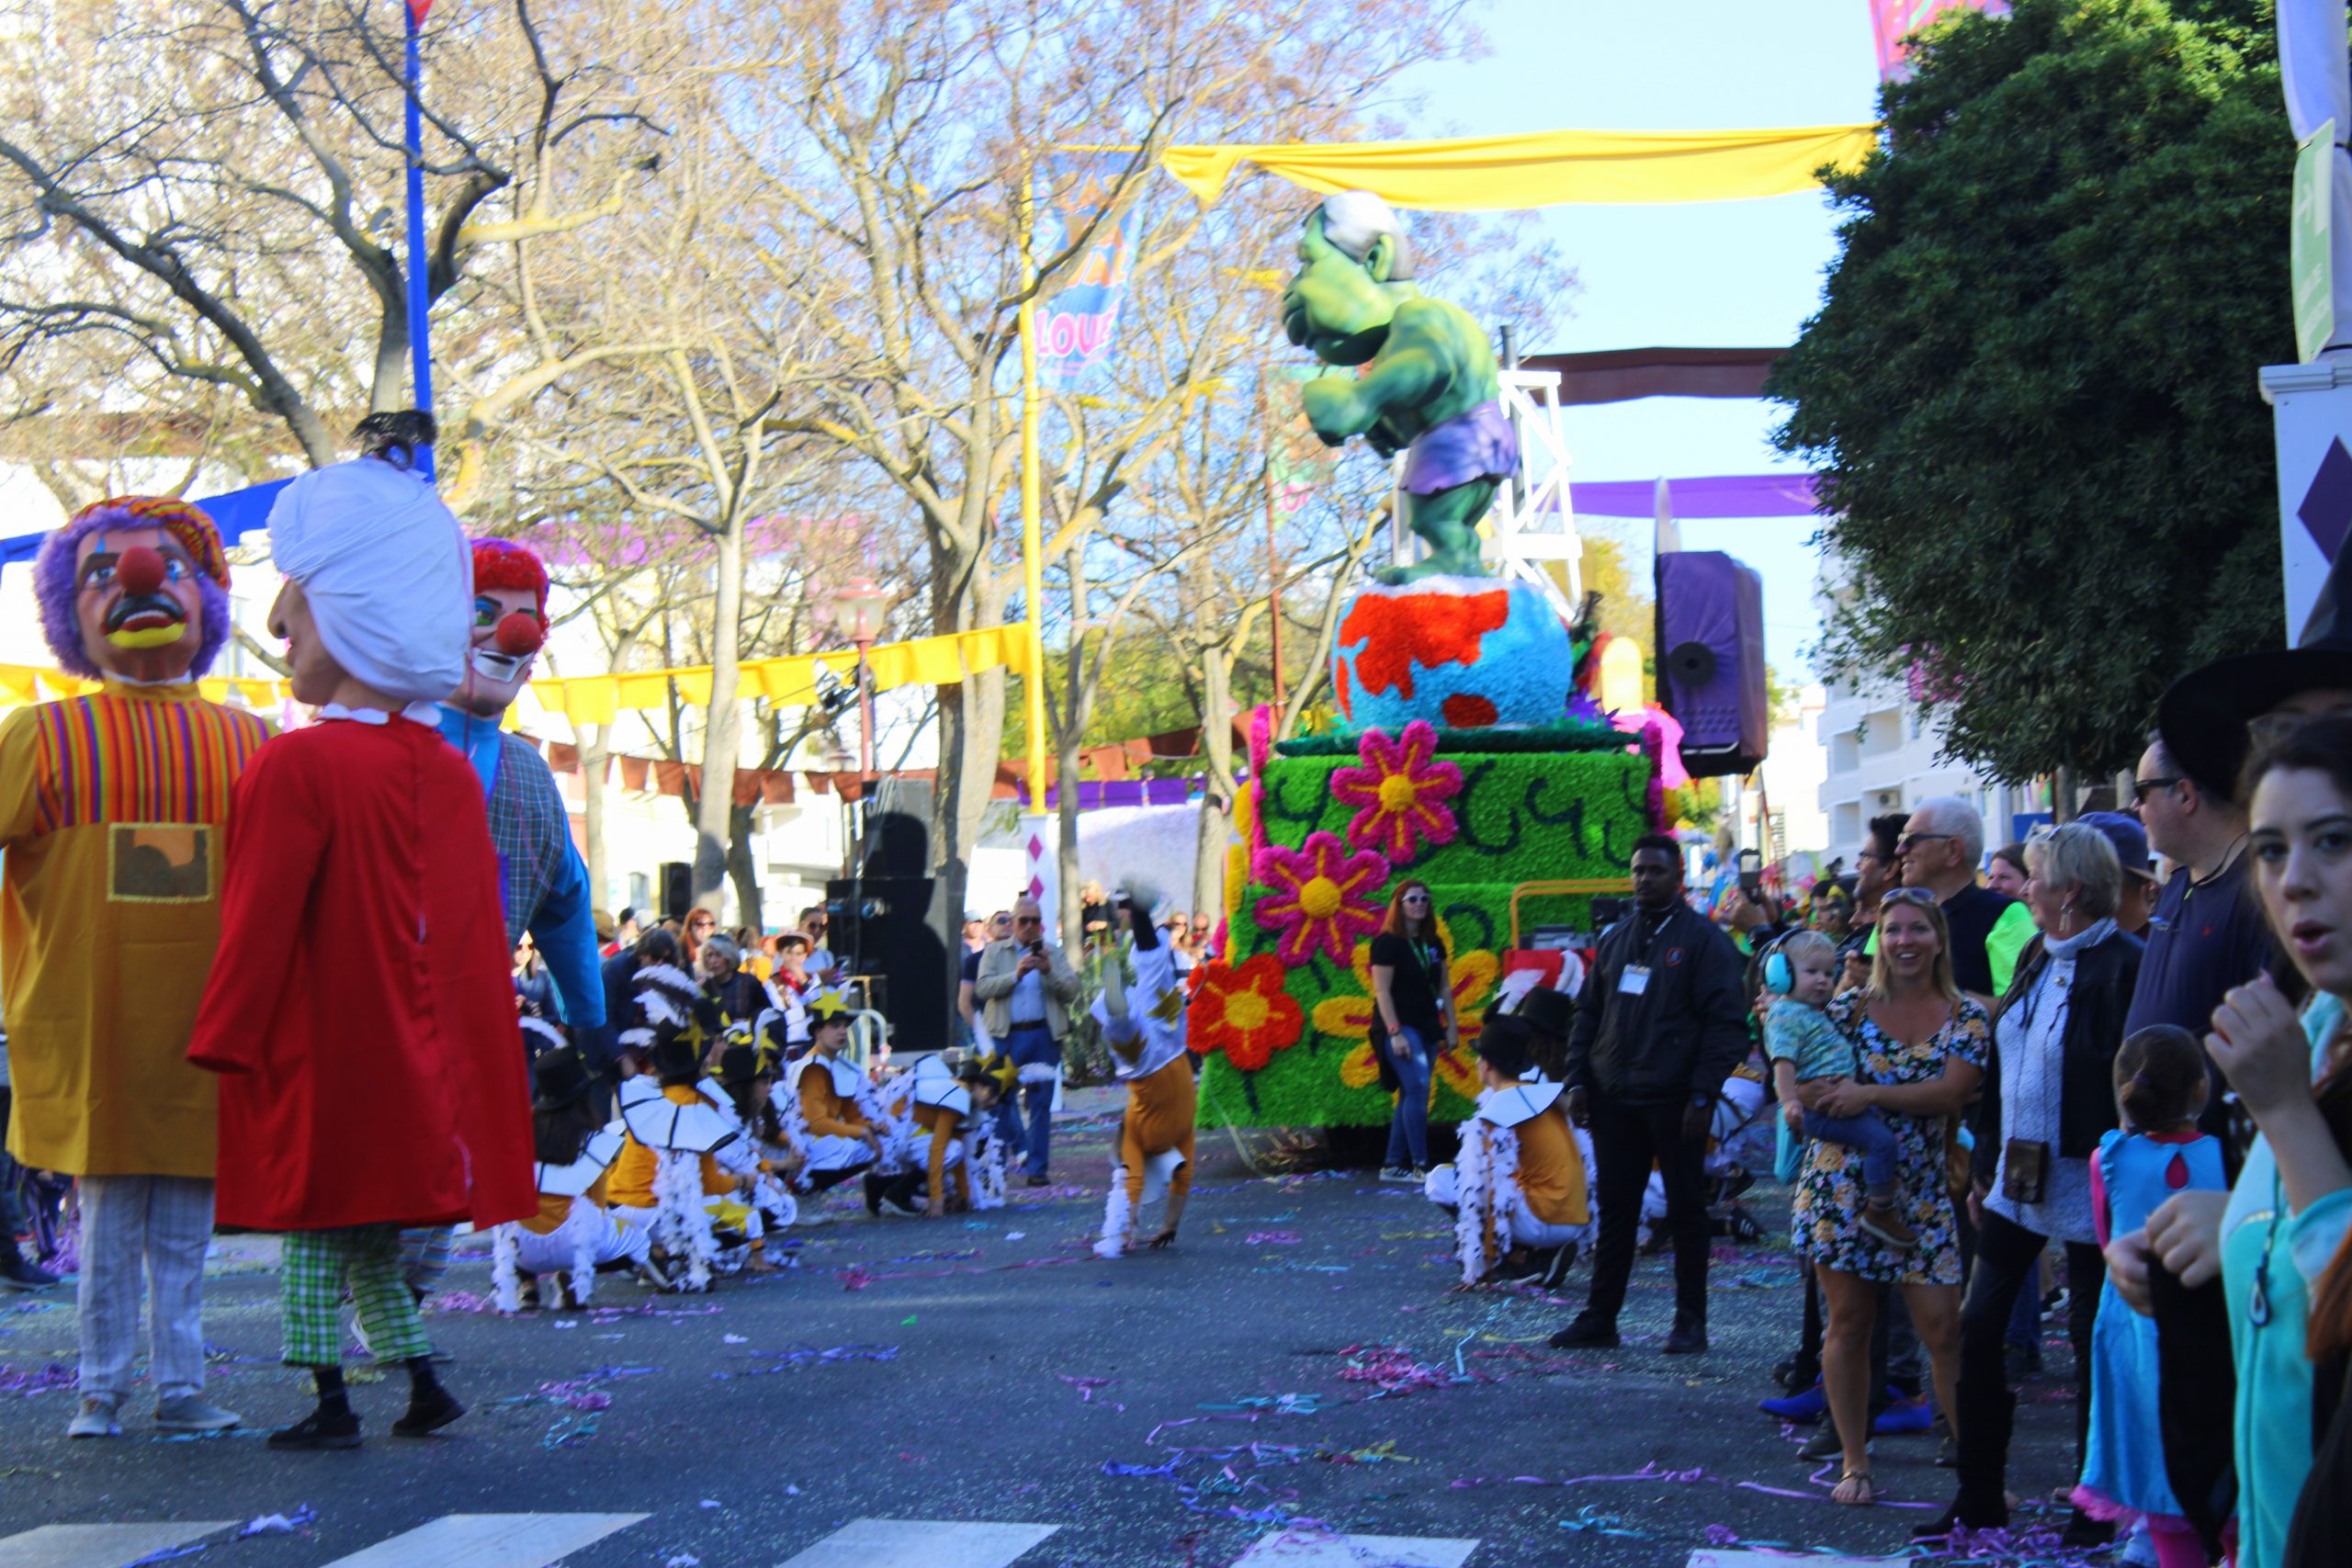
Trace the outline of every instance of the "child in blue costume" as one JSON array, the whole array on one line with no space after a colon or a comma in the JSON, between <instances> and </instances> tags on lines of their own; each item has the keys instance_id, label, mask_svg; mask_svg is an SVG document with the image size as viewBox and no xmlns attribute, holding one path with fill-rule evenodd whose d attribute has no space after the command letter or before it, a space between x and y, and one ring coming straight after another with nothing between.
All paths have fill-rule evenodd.
<instances>
[{"instance_id":1,"label":"child in blue costume","mask_svg":"<svg viewBox=\"0 0 2352 1568\"><path fill-rule=\"evenodd\" d=\"M2143 1028L2125 1040L2114 1061L2117 1100L2124 1125L2104 1135L2090 1171L2094 1222L2101 1242L2140 1228L2153 1211L2186 1190L2225 1190L2228 1185L2220 1141L2196 1130L2209 1091L2202 1050L2194 1036L2175 1025ZM2093 1329L2090 1429L2084 1474L2072 1500L2088 1516L2120 1522L2145 1518L2160 1568L2206 1568L2209 1559L2196 1529L2186 1518L2167 1476L2161 1433L2156 1325L2132 1310L2111 1281L2105 1286Z\"/></svg>"}]
</instances>

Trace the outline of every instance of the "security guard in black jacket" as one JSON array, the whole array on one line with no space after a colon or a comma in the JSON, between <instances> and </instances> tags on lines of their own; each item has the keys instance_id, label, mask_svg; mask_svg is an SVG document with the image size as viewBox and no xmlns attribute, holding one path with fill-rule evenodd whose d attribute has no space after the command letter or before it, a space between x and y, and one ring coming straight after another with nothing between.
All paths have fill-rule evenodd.
<instances>
[{"instance_id":1,"label":"security guard in black jacket","mask_svg":"<svg viewBox=\"0 0 2352 1568\"><path fill-rule=\"evenodd\" d=\"M1569 1327L1551 1337L1555 1348L1613 1347L1634 1251L1642 1199L1653 1163L1662 1174L1676 1260L1677 1315L1663 1350L1677 1355L1706 1350L1706 1293L1710 1246L1703 1166L1713 1111L1722 1084L1749 1050L1743 961L1730 939L1684 901L1681 846L1668 835L1652 834L1637 839L1630 859L1635 908L1602 935L1578 1005L1568 1048L1567 1115L1593 1135L1600 1227L1588 1305Z\"/></svg>"}]
</instances>

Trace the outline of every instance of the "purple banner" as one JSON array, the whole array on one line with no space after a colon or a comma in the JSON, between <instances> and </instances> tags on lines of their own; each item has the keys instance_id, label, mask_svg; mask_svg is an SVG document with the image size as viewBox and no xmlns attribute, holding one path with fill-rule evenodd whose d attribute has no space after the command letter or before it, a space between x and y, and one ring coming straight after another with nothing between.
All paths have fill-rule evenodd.
<instances>
[{"instance_id":1,"label":"purple banner","mask_svg":"<svg viewBox=\"0 0 2352 1568\"><path fill-rule=\"evenodd\" d=\"M1800 474L1735 476L1680 479L1666 480L1671 515L1679 519L1761 518L1813 514L1816 510L1815 476ZM1569 489L1573 513L1582 515L1651 518L1657 513L1656 479L1574 482Z\"/></svg>"}]
</instances>

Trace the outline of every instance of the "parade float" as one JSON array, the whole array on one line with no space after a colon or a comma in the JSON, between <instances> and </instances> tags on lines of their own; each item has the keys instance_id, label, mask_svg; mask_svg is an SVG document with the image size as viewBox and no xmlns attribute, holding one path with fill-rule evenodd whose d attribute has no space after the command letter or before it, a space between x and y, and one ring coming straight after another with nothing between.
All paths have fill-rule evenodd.
<instances>
[{"instance_id":1,"label":"parade float","mask_svg":"<svg viewBox=\"0 0 2352 1568\"><path fill-rule=\"evenodd\" d=\"M1211 1125L1326 1126L1386 1123L1393 1105L1374 1056L1369 942L1402 879L1429 883L1446 943L1462 1043L1434 1063L1432 1120L1455 1122L1472 1111L1478 1084L1473 1051L1483 1013L1520 972L1545 984L1560 976L1561 948L1594 929L1593 899L1623 893L1632 841L1659 820L1658 730L1627 733L1593 702L1590 615L1571 626L1554 601L1525 578L1495 576L1482 558L1479 525L1519 468L1516 433L1501 411L1498 363L1482 330L1462 309L1418 291L1404 231L1380 198L1349 191L1328 198L1306 220L1299 270L1283 299L1285 331L1326 365L1354 369L1304 384L1304 412L1327 445L1362 436L1385 457L1401 453L1396 498L1426 554L1377 571L1341 609L1331 671L1335 723L1321 734L1276 741L1269 711L1256 714L1227 880L1227 953L1201 969L1189 1012L1189 1043L1203 1058L1200 1120Z\"/></svg>"}]
</instances>

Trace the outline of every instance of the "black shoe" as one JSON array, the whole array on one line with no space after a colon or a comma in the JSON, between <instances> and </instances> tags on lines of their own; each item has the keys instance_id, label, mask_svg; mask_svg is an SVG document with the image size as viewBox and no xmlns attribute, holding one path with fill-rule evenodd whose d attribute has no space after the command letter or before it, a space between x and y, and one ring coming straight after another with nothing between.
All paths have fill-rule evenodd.
<instances>
[{"instance_id":1,"label":"black shoe","mask_svg":"<svg viewBox=\"0 0 2352 1568\"><path fill-rule=\"evenodd\" d=\"M269 1449L284 1450L345 1450L361 1446L360 1426L356 1413L346 1411L334 1416L316 1409L296 1425L272 1432L266 1441Z\"/></svg>"},{"instance_id":2,"label":"black shoe","mask_svg":"<svg viewBox=\"0 0 2352 1568\"><path fill-rule=\"evenodd\" d=\"M2095 1518L2076 1508L2061 1536L2061 1545L2069 1550L2089 1550L2110 1545L2115 1538L2115 1527L2112 1522Z\"/></svg>"},{"instance_id":3,"label":"black shoe","mask_svg":"<svg viewBox=\"0 0 2352 1568\"><path fill-rule=\"evenodd\" d=\"M405 1414L392 1424L391 1432L398 1437L421 1438L455 1421L466 1413L466 1408L445 1389L436 1384L430 1388L414 1393Z\"/></svg>"},{"instance_id":4,"label":"black shoe","mask_svg":"<svg viewBox=\"0 0 2352 1568\"><path fill-rule=\"evenodd\" d=\"M863 1189L865 1207L869 1215L878 1215L882 1196L886 1184L884 1179L869 1169L863 1178Z\"/></svg>"},{"instance_id":5,"label":"black shoe","mask_svg":"<svg viewBox=\"0 0 2352 1568\"><path fill-rule=\"evenodd\" d=\"M1954 1505L1937 1519L1914 1527L1910 1533L1914 1541L1943 1540L1960 1528L1958 1505Z\"/></svg>"},{"instance_id":6,"label":"black shoe","mask_svg":"<svg viewBox=\"0 0 2352 1568\"><path fill-rule=\"evenodd\" d=\"M1709 1348L1709 1339L1703 1325L1678 1322L1671 1330L1662 1348L1662 1353L1668 1355L1682 1355L1706 1353Z\"/></svg>"},{"instance_id":7,"label":"black shoe","mask_svg":"<svg viewBox=\"0 0 2352 1568\"><path fill-rule=\"evenodd\" d=\"M1551 1336L1548 1342L1553 1348L1616 1348L1623 1343L1614 1325L1605 1325L1583 1313L1568 1327Z\"/></svg>"},{"instance_id":8,"label":"black shoe","mask_svg":"<svg viewBox=\"0 0 2352 1568\"><path fill-rule=\"evenodd\" d=\"M1568 1241L1552 1251L1546 1263L1536 1277L1539 1286L1547 1291L1559 1288L1578 1257L1578 1245Z\"/></svg>"},{"instance_id":9,"label":"black shoe","mask_svg":"<svg viewBox=\"0 0 2352 1568\"><path fill-rule=\"evenodd\" d=\"M920 1170L909 1170L886 1181L880 1195L883 1203L902 1215L922 1216L925 1212L924 1204L915 1201L914 1194L927 1184L927 1173Z\"/></svg>"},{"instance_id":10,"label":"black shoe","mask_svg":"<svg viewBox=\"0 0 2352 1568\"><path fill-rule=\"evenodd\" d=\"M1798 1450L1798 1459L1808 1461L1816 1461L1838 1456L1842 1453L1842 1440L1832 1421L1824 1419L1814 1434Z\"/></svg>"},{"instance_id":11,"label":"black shoe","mask_svg":"<svg viewBox=\"0 0 2352 1568\"><path fill-rule=\"evenodd\" d=\"M1525 1248L1514 1248L1499 1260L1494 1271L1495 1277L1506 1280L1516 1280L1530 1278L1541 1271L1548 1258L1548 1253L1540 1253Z\"/></svg>"},{"instance_id":12,"label":"black shoe","mask_svg":"<svg viewBox=\"0 0 2352 1568\"><path fill-rule=\"evenodd\" d=\"M1026 1179L1026 1187L1033 1189L1044 1188L1051 1184L1050 1176L1044 1174L1032 1174Z\"/></svg>"},{"instance_id":13,"label":"black shoe","mask_svg":"<svg viewBox=\"0 0 2352 1568\"><path fill-rule=\"evenodd\" d=\"M0 1239L0 1288L36 1291L53 1287L61 1281L59 1277L26 1260L10 1236Z\"/></svg>"}]
</instances>

